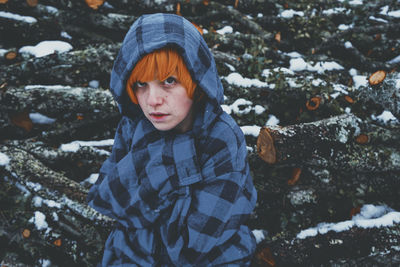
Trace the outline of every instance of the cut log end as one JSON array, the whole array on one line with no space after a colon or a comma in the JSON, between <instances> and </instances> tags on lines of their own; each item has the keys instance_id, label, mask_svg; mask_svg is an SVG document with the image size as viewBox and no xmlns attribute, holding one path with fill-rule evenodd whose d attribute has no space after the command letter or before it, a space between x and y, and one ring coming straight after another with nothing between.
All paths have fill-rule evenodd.
<instances>
[{"instance_id":1,"label":"cut log end","mask_svg":"<svg viewBox=\"0 0 400 267\"><path fill-rule=\"evenodd\" d=\"M269 164L273 164L276 163L276 152L273 139L267 128L262 128L260 131L257 141L257 149L259 157Z\"/></svg>"},{"instance_id":2,"label":"cut log end","mask_svg":"<svg viewBox=\"0 0 400 267\"><path fill-rule=\"evenodd\" d=\"M386 72L382 70L378 70L371 75L368 80L370 85L377 85L381 83L386 77Z\"/></svg>"},{"instance_id":3,"label":"cut log end","mask_svg":"<svg viewBox=\"0 0 400 267\"><path fill-rule=\"evenodd\" d=\"M13 51L9 51L4 54L4 58L8 61L14 60L17 56L17 52Z\"/></svg>"},{"instance_id":4,"label":"cut log end","mask_svg":"<svg viewBox=\"0 0 400 267\"><path fill-rule=\"evenodd\" d=\"M355 140L356 142L356 143L360 144L364 144L368 143L369 139L368 135L364 134L361 134L357 136Z\"/></svg>"},{"instance_id":5,"label":"cut log end","mask_svg":"<svg viewBox=\"0 0 400 267\"><path fill-rule=\"evenodd\" d=\"M321 102L321 97L312 97L311 99L306 102L306 108L311 111L318 109L319 106Z\"/></svg>"},{"instance_id":6,"label":"cut log end","mask_svg":"<svg viewBox=\"0 0 400 267\"><path fill-rule=\"evenodd\" d=\"M95 10L96 10L106 1L104 0L85 0L86 4L91 8Z\"/></svg>"},{"instance_id":7,"label":"cut log end","mask_svg":"<svg viewBox=\"0 0 400 267\"><path fill-rule=\"evenodd\" d=\"M30 7L36 7L38 3L38 0L26 0L27 5Z\"/></svg>"}]
</instances>

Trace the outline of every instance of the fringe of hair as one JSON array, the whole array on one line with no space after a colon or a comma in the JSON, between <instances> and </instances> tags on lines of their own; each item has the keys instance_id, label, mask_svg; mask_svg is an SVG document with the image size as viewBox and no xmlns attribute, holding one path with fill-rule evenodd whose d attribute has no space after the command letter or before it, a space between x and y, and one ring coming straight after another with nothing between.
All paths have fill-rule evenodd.
<instances>
[{"instance_id":1,"label":"fringe of hair","mask_svg":"<svg viewBox=\"0 0 400 267\"><path fill-rule=\"evenodd\" d=\"M144 56L136 65L129 77L126 84L126 90L132 102L138 104L137 98L135 94L135 83L139 81L142 82L147 82L156 79L163 81L172 76L176 76L178 80L186 89L188 97L192 99L197 85L194 83L188 70L182 58L177 51L171 48L162 48Z\"/></svg>"}]
</instances>

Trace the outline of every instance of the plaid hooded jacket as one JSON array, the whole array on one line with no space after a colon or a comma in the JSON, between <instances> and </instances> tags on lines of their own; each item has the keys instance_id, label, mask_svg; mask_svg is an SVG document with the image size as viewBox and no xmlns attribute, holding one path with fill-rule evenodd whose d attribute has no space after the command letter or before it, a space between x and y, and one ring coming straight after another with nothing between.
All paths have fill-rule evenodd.
<instances>
[{"instance_id":1,"label":"plaid hooded jacket","mask_svg":"<svg viewBox=\"0 0 400 267\"><path fill-rule=\"evenodd\" d=\"M217 73L215 62L203 38L192 24L180 16L169 14L142 15L131 27L124 40L112 70L110 88L123 116L117 128L112 153L102 166L98 180L88 194L89 205L100 212L116 220L116 225L106 241L102 262L102 266L248 266L256 245L254 236L245 224L256 203L256 192L250 175L245 142L243 134L238 126L230 116L222 111L220 105L223 101L223 88ZM197 104L193 129L182 134L177 134L170 131L158 131L144 116L139 106L131 102L125 90L125 83L136 63L146 54L166 46L173 46L182 56L192 77L205 94L201 102Z\"/></svg>"}]
</instances>

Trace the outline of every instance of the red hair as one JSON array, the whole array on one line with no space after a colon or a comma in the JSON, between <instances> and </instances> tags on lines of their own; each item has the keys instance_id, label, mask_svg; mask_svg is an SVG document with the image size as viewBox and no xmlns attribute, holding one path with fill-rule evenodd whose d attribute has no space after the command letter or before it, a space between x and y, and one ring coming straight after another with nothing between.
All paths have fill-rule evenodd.
<instances>
[{"instance_id":1,"label":"red hair","mask_svg":"<svg viewBox=\"0 0 400 267\"><path fill-rule=\"evenodd\" d=\"M163 81L172 76L176 76L178 80L186 89L188 97L192 99L197 85L194 83L182 57L177 52L177 51L171 48L162 48L144 56L136 65L129 77L126 84L126 90L132 102L138 104L137 98L135 94L135 83L139 81L142 82L147 82L156 79Z\"/></svg>"}]
</instances>

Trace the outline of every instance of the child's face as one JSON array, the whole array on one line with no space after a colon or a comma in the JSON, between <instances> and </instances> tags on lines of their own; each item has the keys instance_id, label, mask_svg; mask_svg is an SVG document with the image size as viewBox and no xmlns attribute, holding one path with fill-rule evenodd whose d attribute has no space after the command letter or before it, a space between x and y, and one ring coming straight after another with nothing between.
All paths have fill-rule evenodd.
<instances>
[{"instance_id":1,"label":"child's face","mask_svg":"<svg viewBox=\"0 0 400 267\"><path fill-rule=\"evenodd\" d=\"M155 128L162 131L171 130L175 130L179 132L184 132L191 129L193 121L193 100L188 97L186 90L179 82L175 76L171 76L164 81L154 80L146 82L137 82L135 88L135 93L138 100L138 103L147 119L153 124Z\"/></svg>"}]
</instances>

